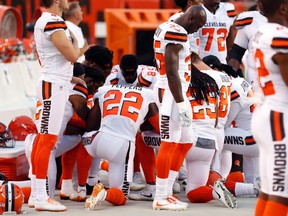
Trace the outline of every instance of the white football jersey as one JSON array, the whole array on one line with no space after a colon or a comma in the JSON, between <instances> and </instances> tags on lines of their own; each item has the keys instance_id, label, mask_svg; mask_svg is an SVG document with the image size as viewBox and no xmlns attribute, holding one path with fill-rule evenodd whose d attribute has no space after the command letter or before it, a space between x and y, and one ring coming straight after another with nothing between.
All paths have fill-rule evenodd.
<instances>
[{"instance_id":1,"label":"white football jersey","mask_svg":"<svg viewBox=\"0 0 288 216\"><path fill-rule=\"evenodd\" d=\"M156 83L157 77L158 72L156 68L152 66L140 65L139 65L142 69L141 73L138 76L138 84L139 82L142 86L147 88L153 90L155 83Z\"/></svg>"},{"instance_id":2,"label":"white football jersey","mask_svg":"<svg viewBox=\"0 0 288 216\"><path fill-rule=\"evenodd\" d=\"M278 24L274 23L268 23L259 28L253 40L253 49L255 52L255 57L256 65L258 72L258 80L266 101L271 108L277 110L282 110L286 111L288 103L288 88L283 79L278 65L274 63L272 59L275 54L280 53L288 54L288 47L287 43L288 37L288 28Z\"/></svg>"},{"instance_id":3,"label":"white football jersey","mask_svg":"<svg viewBox=\"0 0 288 216\"><path fill-rule=\"evenodd\" d=\"M184 12L178 12L174 14L168 19L169 22L173 22L174 20L178 18L184 14Z\"/></svg>"},{"instance_id":4,"label":"white football jersey","mask_svg":"<svg viewBox=\"0 0 288 216\"><path fill-rule=\"evenodd\" d=\"M255 81L257 84L257 73L255 68L254 53L252 49L252 40L258 29L260 27L268 22L266 17L262 15L259 11L246 11L248 12L243 12L239 14L235 21L235 28L237 29L237 33L235 38L234 43L243 48L247 50L247 64L245 68L245 73L246 79L249 83L254 85Z\"/></svg>"},{"instance_id":5,"label":"white football jersey","mask_svg":"<svg viewBox=\"0 0 288 216\"><path fill-rule=\"evenodd\" d=\"M94 95L94 99L98 98L101 111L101 126L99 130L117 137L125 138L134 142L136 134L139 127L143 122L149 110L149 104L154 102L153 91L145 88L133 86L111 85L107 85L99 88L97 93Z\"/></svg>"},{"instance_id":6,"label":"white football jersey","mask_svg":"<svg viewBox=\"0 0 288 216\"><path fill-rule=\"evenodd\" d=\"M225 124L227 120L230 109L230 105L231 103L230 99L231 95L231 81L229 76L225 73L219 71L211 70L202 70L202 72L207 74L213 78L216 82L220 91L219 101L218 120L217 128L221 129L224 128Z\"/></svg>"},{"instance_id":7,"label":"white football jersey","mask_svg":"<svg viewBox=\"0 0 288 216\"><path fill-rule=\"evenodd\" d=\"M240 128L245 130L250 131L251 127L251 120L253 111L255 107L253 100L253 93L252 86L244 79L240 77L236 77L238 78L232 78L231 81L232 84L231 89L231 106L227 121L225 127L229 127L233 120L235 123L237 128ZM234 105L239 104L240 106L235 107L237 106Z\"/></svg>"},{"instance_id":8,"label":"white football jersey","mask_svg":"<svg viewBox=\"0 0 288 216\"><path fill-rule=\"evenodd\" d=\"M138 65L137 72L137 76L138 78L132 83L127 83L122 73L119 65L114 65L111 71L111 74L107 77L104 85L113 85L117 84L122 85L135 85L139 82L144 86L148 88L153 89L156 79L157 72L156 68L152 66L142 65Z\"/></svg>"},{"instance_id":9,"label":"white football jersey","mask_svg":"<svg viewBox=\"0 0 288 216\"><path fill-rule=\"evenodd\" d=\"M190 46L190 52L194 52L194 53L198 54L199 50L199 33L197 32L195 32L190 34L189 33L188 38ZM184 12L179 12L174 14L167 20L169 21L173 21L178 18L184 14Z\"/></svg>"},{"instance_id":10,"label":"white football jersey","mask_svg":"<svg viewBox=\"0 0 288 216\"><path fill-rule=\"evenodd\" d=\"M204 58L204 57L209 55L213 55L217 56L221 63L226 63L227 51L226 39L229 34L230 28L233 24L236 14L234 5L231 3L224 3L220 2L219 6L215 13L216 14L211 13L203 4L202 6L206 12L207 18L206 24L201 28L199 30L200 45L199 46L199 54L200 58Z\"/></svg>"},{"instance_id":11,"label":"white football jersey","mask_svg":"<svg viewBox=\"0 0 288 216\"><path fill-rule=\"evenodd\" d=\"M169 44L180 44L183 48L179 52L179 69L178 71L182 86L183 93L187 91L190 82L191 72L191 60L189 48L190 47L188 39L188 34L186 30L181 26L175 23L171 22L166 22L159 25L159 26L155 32L154 37L154 49L155 57L158 67L159 71L155 85L156 87L164 89L169 89L168 85L167 74L166 76L165 54L166 46Z\"/></svg>"},{"instance_id":12,"label":"white football jersey","mask_svg":"<svg viewBox=\"0 0 288 216\"><path fill-rule=\"evenodd\" d=\"M196 137L206 138L207 139L216 140L215 128L214 128L216 121L216 104L218 100L217 98L212 96L212 93L208 98L209 103L203 100L200 105L198 102L191 94L188 90L187 96L191 106L192 110L192 126Z\"/></svg>"},{"instance_id":13,"label":"white football jersey","mask_svg":"<svg viewBox=\"0 0 288 216\"><path fill-rule=\"evenodd\" d=\"M69 62L67 60L59 51L54 45L50 38L51 34L57 31L64 31L68 39L72 41L69 31L66 24L62 18L56 15L47 12L43 12L41 16L37 21L35 25L34 36L38 57L41 67L41 75L40 79L49 82L68 86L70 82L73 75L73 65Z\"/></svg>"}]
</instances>

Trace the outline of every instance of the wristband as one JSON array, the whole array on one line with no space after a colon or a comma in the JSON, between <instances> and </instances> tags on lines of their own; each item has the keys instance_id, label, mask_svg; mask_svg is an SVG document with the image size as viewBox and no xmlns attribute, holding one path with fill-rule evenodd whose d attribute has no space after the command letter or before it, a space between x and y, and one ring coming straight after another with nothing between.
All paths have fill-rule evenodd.
<instances>
[{"instance_id":1,"label":"wristband","mask_svg":"<svg viewBox=\"0 0 288 216\"><path fill-rule=\"evenodd\" d=\"M176 103L179 109L179 113L183 113L183 112L187 111L187 109L186 102L184 101L182 102Z\"/></svg>"}]
</instances>

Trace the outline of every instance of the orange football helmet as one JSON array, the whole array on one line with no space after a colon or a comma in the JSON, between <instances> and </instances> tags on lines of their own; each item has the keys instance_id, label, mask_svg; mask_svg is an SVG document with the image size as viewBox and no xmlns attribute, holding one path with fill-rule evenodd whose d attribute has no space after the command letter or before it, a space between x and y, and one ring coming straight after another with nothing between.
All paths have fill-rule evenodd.
<instances>
[{"instance_id":1,"label":"orange football helmet","mask_svg":"<svg viewBox=\"0 0 288 216\"><path fill-rule=\"evenodd\" d=\"M218 172L211 170L210 170L208 179L206 185L207 186L213 186L215 181L223 179L222 178L222 177Z\"/></svg>"},{"instance_id":2,"label":"orange football helmet","mask_svg":"<svg viewBox=\"0 0 288 216\"><path fill-rule=\"evenodd\" d=\"M2 214L5 212L16 212L16 214L20 214L22 210L22 206L24 201L24 196L20 187L10 182L8 182L0 187L0 214Z\"/></svg>"},{"instance_id":3,"label":"orange football helmet","mask_svg":"<svg viewBox=\"0 0 288 216\"><path fill-rule=\"evenodd\" d=\"M13 137L12 133L9 128L6 127L6 125L0 122L0 147L12 148L15 147L15 141Z\"/></svg>"},{"instance_id":4,"label":"orange football helmet","mask_svg":"<svg viewBox=\"0 0 288 216\"><path fill-rule=\"evenodd\" d=\"M22 141L24 141L27 135L31 133L37 133L37 129L36 126L31 118L27 116L19 116L17 117L16 117L9 123L8 128L10 129L15 140Z\"/></svg>"}]
</instances>

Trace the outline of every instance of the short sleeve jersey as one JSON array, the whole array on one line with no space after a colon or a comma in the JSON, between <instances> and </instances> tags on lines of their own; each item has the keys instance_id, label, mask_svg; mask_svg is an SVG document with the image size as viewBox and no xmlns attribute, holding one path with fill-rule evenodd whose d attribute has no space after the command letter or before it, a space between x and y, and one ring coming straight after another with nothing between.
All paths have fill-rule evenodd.
<instances>
[{"instance_id":1,"label":"short sleeve jersey","mask_svg":"<svg viewBox=\"0 0 288 216\"><path fill-rule=\"evenodd\" d=\"M191 61L189 48L190 48L187 31L181 26L175 23L171 22L165 22L160 25L155 32L154 37L154 47L155 57L159 71L155 85L156 87L165 89L169 89L166 71L165 58L165 52L167 44L179 44L183 47L179 52L179 66L178 73L181 81L182 87L182 92L187 92L190 81L191 71L190 67L191 65Z\"/></svg>"},{"instance_id":2,"label":"short sleeve jersey","mask_svg":"<svg viewBox=\"0 0 288 216\"><path fill-rule=\"evenodd\" d=\"M204 58L204 57L209 55L213 55L217 56L222 63L226 63L227 52L226 39L229 34L230 28L233 24L236 14L234 5L231 3L224 3L220 2L219 6L215 13L216 14L211 13L203 4L202 6L206 12L207 18L206 24L201 28L199 30L199 40L200 38L199 54L200 58Z\"/></svg>"},{"instance_id":3,"label":"short sleeve jersey","mask_svg":"<svg viewBox=\"0 0 288 216\"><path fill-rule=\"evenodd\" d=\"M216 108L217 98L213 96L210 94L208 98L209 103L203 100L200 104L192 95L188 90L187 96L191 106L192 110L192 126L196 137L199 137L214 140L216 139L215 128L214 129L216 118Z\"/></svg>"},{"instance_id":4,"label":"short sleeve jersey","mask_svg":"<svg viewBox=\"0 0 288 216\"><path fill-rule=\"evenodd\" d=\"M68 39L71 41L71 37L68 29L63 19L57 15L46 12L43 12L41 16L37 21L35 25L34 35L37 53L41 67L41 75L40 79L49 82L68 86L70 82L73 75L73 66L59 51L54 45L50 38L53 33L57 31L64 31Z\"/></svg>"},{"instance_id":5,"label":"short sleeve jersey","mask_svg":"<svg viewBox=\"0 0 288 216\"><path fill-rule=\"evenodd\" d=\"M231 82L230 77L226 74L222 72L211 70L202 70L202 72L207 74L213 78L216 82L220 91L219 104L218 117L218 121L217 128L221 129L222 127L223 129L227 120L230 109L231 101Z\"/></svg>"},{"instance_id":6,"label":"short sleeve jersey","mask_svg":"<svg viewBox=\"0 0 288 216\"><path fill-rule=\"evenodd\" d=\"M142 69L140 74L138 76L138 84L139 82L142 86L147 88L153 90L155 84L157 79L157 76L158 72L156 68L152 66L140 65Z\"/></svg>"},{"instance_id":7,"label":"short sleeve jersey","mask_svg":"<svg viewBox=\"0 0 288 216\"><path fill-rule=\"evenodd\" d=\"M192 33L188 35L190 46L190 52L194 52L194 53L198 54L199 48L199 37L198 32L193 32L195 33ZM169 19L168 21L173 21L178 18L184 14L183 12L180 12L173 14Z\"/></svg>"},{"instance_id":8,"label":"short sleeve jersey","mask_svg":"<svg viewBox=\"0 0 288 216\"><path fill-rule=\"evenodd\" d=\"M153 91L145 88L133 86L111 85L107 85L99 88L97 93L93 97L98 99L101 111L101 126L99 130L112 135L134 141L137 131L139 127L143 122L149 110L149 104L154 102Z\"/></svg>"},{"instance_id":9,"label":"short sleeve jersey","mask_svg":"<svg viewBox=\"0 0 288 216\"><path fill-rule=\"evenodd\" d=\"M258 11L246 11L248 12L244 12L240 13L235 21L235 28L237 29L237 33L235 38L234 43L243 48L247 50L248 50L247 63L247 67L246 71L253 71L255 75L255 78L250 81L254 81L256 80L256 76L255 65L254 56L252 48L252 40L258 29L258 28L267 23L267 18L264 16Z\"/></svg>"},{"instance_id":10,"label":"short sleeve jersey","mask_svg":"<svg viewBox=\"0 0 288 216\"><path fill-rule=\"evenodd\" d=\"M229 122L229 124L233 121L235 121L237 128L239 128L250 131L251 125L250 127L252 114L255 106L252 98L253 94L252 86L244 79L240 77L236 77L238 78L232 78L231 81L232 85L231 86L231 104L230 113L233 115L228 115L228 119L226 125L224 126L226 127L231 125L227 125ZM235 104L239 104L241 108L239 111L237 107L237 115L234 108ZM236 116L234 119L230 119L231 117L232 116Z\"/></svg>"},{"instance_id":11,"label":"short sleeve jersey","mask_svg":"<svg viewBox=\"0 0 288 216\"><path fill-rule=\"evenodd\" d=\"M288 88L283 79L278 65L272 60L273 56L278 53L288 53L288 28L278 24L272 23L268 23L259 28L253 40L253 49L255 53L255 57L256 65L258 72L258 78L259 83L267 102L269 106L278 110L287 110L288 102Z\"/></svg>"}]
</instances>

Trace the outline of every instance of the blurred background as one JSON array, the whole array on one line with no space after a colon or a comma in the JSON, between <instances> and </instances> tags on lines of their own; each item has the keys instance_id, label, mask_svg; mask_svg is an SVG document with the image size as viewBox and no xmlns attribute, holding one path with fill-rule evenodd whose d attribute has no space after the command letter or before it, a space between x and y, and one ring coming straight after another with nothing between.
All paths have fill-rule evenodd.
<instances>
[{"instance_id":1,"label":"blurred background","mask_svg":"<svg viewBox=\"0 0 288 216\"><path fill-rule=\"evenodd\" d=\"M157 26L161 23L165 21L174 13L180 10L175 5L173 0L79 0L83 13L83 20L80 25L85 37L89 44L94 44L105 45L114 51L114 64L118 64L121 56L128 53L132 53L137 55L141 64L147 64L151 66L153 57L152 46L153 34ZM0 3L0 23L1 27L0 34L0 38L6 39L7 38L17 37L18 39L31 38L33 30L33 24L45 9L41 5L41 0L2 0ZM252 0L245 0L243 1L230 1L235 5L237 13L247 10L256 2Z\"/></svg>"}]
</instances>

